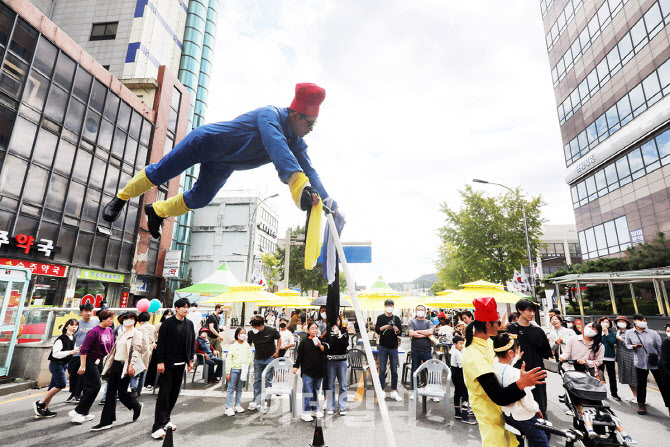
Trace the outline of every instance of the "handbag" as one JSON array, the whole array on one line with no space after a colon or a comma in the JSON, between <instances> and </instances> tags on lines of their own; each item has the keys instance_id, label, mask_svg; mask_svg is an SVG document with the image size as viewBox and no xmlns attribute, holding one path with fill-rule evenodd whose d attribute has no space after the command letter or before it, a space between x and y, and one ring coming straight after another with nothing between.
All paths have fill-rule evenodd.
<instances>
[{"instance_id":1,"label":"handbag","mask_svg":"<svg viewBox=\"0 0 670 447\"><path fill-rule=\"evenodd\" d=\"M138 357L135 362L134 366L135 372L134 377L138 376L140 374L145 371L146 371L147 368L142 359L140 352L138 350ZM132 340L131 342L131 348L129 354L129 362L132 357L133 349L132 344Z\"/></svg>"},{"instance_id":2,"label":"handbag","mask_svg":"<svg viewBox=\"0 0 670 447\"><path fill-rule=\"evenodd\" d=\"M658 354L654 353L649 353L644 346L642 342L638 332L636 330L636 334L644 350L647 355L647 360L648 366L658 367L659 358Z\"/></svg>"}]
</instances>

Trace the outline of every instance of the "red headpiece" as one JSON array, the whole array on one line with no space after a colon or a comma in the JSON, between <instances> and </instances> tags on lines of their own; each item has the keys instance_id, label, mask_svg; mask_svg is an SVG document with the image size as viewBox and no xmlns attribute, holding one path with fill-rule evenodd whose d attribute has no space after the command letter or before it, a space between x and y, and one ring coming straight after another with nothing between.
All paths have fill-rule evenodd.
<instances>
[{"instance_id":1,"label":"red headpiece","mask_svg":"<svg viewBox=\"0 0 670 447\"><path fill-rule=\"evenodd\" d=\"M325 100L325 89L322 88L312 83L300 83L296 85L295 92L295 96L290 106L291 109L309 116L317 117L319 113L320 104Z\"/></svg>"},{"instance_id":2,"label":"red headpiece","mask_svg":"<svg viewBox=\"0 0 670 447\"><path fill-rule=\"evenodd\" d=\"M493 297L486 297L482 298L476 298L473 302L475 309L475 320L483 322L491 322L498 321L499 317L497 309L497 303Z\"/></svg>"}]
</instances>

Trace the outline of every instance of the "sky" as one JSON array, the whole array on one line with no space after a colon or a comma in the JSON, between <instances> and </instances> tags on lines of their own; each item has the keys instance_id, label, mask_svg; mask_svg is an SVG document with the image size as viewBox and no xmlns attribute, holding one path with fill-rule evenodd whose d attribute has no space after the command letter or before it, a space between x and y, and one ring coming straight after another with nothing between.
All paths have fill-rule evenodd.
<instances>
[{"instance_id":1,"label":"sky","mask_svg":"<svg viewBox=\"0 0 670 447\"><path fill-rule=\"evenodd\" d=\"M221 3L207 117L208 122L225 121L263 105L289 106L297 82L313 82L327 89L316 127L306 138L310 157L330 196L337 200L347 219L341 240L372 243L372 264L351 264L353 280L369 287L380 274L389 282L408 282L425 273L433 273L440 241L437 232L444 223L440 203L458 209L461 205L459 192L475 177L523 189L533 195L541 194L548 204L542 211L549 224L575 224L569 190L564 180L565 167L539 3L531 0L425 1L373 0L247 0ZM303 225L305 217L292 202L287 186L281 183L272 164L250 171L234 173L224 189L258 189L263 195L280 194L269 202L279 215L279 235L289 226ZM505 191L493 185L474 185L494 196Z\"/></svg>"}]
</instances>

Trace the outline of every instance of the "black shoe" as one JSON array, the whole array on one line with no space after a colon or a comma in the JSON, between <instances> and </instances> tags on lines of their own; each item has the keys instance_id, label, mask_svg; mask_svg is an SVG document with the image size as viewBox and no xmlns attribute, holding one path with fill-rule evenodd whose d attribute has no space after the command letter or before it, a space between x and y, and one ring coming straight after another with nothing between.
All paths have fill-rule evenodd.
<instances>
[{"instance_id":1,"label":"black shoe","mask_svg":"<svg viewBox=\"0 0 670 447\"><path fill-rule=\"evenodd\" d=\"M612 399L614 399L616 401L621 401L622 399L617 395L612 395Z\"/></svg>"},{"instance_id":2,"label":"black shoe","mask_svg":"<svg viewBox=\"0 0 670 447\"><path fill-rule=\"evenodd\" d=\"M462 422L469 425L476 425L477 423L476 418L475 420L474 416L470 416L466 413L464 413L461 419L461 423Z\"/></svg>"},{"instance_id":3,"label":"black shoe","mask_svg":"<svg viewBox=\"0 0 670 447\"><path fill-rule=\"evenodd\" d=\"M34 413L35 415L40 417L44 417L45 405L45 404L39 401L35 401L33 405Z\"/></svg>"},{"instance_id":4,"label":"black shoe","mask_svg":"<svg viewBox=\"0 0 670 447\"><path fill-rule=\"evenodd\" d=\"M107 400L103 399L99 402L99 405L105 405L106 401Z\"/></svg>"},{"instance_id":5,"label":"black shoe","mask_svg":"<svg viewBox=\"0 0 670 447\"><path fill-rule=\"evenodd\" d=\"M462 413L460 408L456 408L455 410L454 417L456 419L461 419L462 417Z\"/></svg>"},{"instance_id":6,"label":"black shoe","mask_svg":"<svg viewBox=\"0 0 670 447\"><path fill-rule=\"evenodd\" d=\"M103 209L103 219L108 222L113 222L118 219L126 204L126 201L122 200L115 196Z\"/></svg>"},{"instance_id":7,"label":"black shoe","mask_svg":"<svg viewBox=\"0 0 670 447\"><path fill-rule=\"evenodd\" d=\"M43 410L44 413L41 416L41 417L46 418L55 417L57 414L57 412L54 412L50 411L48 408Z\"/></svg>"},{"instance_id":8,"label":"black shoe","mask_svg":"<svg viewBox=\"0 0 670 447\"><path fill-rule=\"evenodd\" d=\"M64 401L67 403L76 403L78 400L74 394L70 394L70 396Z\"/></svg>"},{"instance_id":9,"label":"black shoe","mask_svg":"<svg viewBox=\"0 0 670 447\"><path fill-rule=\"evenodd\" d=\"M94 426L89 430L94 431L99 431L108 429L112 428L112 424L107 425L99 424Z\"/></svg>"},{"instance_id":10,"label":"black shoe","mask_svg":"<svg viewBox=\"0 0 670 447\"><path fill-rule=\"evenodd\" d=\"M133 412L133 422L137 421L140 417L142 413L143 407L143 403L140 403L138 408L135 408Z\"/></svg>"},{"instance_id":11,"label":"black shoe","mask_svg":"<svg viewBox=\"0 0 670 447\"><path fill-rule=\"evenodd\" d=\"M152 204L148 204L144 206L144 210L147 217L149 231L151 235L154 239L161 239L161 228L165 219L157 215L153 208Z\"/></svg>"}]
</instances>

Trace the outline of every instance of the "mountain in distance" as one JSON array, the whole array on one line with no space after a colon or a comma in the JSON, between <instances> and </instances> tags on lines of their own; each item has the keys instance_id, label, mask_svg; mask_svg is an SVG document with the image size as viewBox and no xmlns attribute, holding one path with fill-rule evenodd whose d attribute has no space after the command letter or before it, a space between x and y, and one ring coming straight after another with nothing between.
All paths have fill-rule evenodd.
<instances>
[{"instance_id":1,"label":"mountain in distance","mask_svg":"<svg viewBox=\"0 0 670 447\"><path fill-rule=\"evenodd\" d=\"M403 291L403 284L411 283L415 285L415 288L419 289L430 288L434 283L439 281L436 273L428 273L430 274L425 274L411 281L397 282L392 282L388 283L391 289L399 291Z\"/></svg>"}]
</instances>

